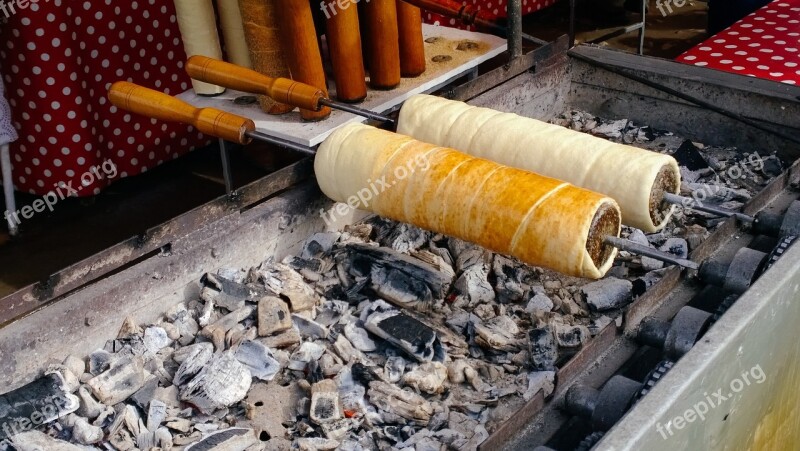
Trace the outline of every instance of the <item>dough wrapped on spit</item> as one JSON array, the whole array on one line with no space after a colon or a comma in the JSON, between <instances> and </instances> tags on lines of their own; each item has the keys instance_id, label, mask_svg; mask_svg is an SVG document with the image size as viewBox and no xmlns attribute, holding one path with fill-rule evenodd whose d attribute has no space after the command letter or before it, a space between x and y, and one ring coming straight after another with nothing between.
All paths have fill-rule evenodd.
<instances>
[{"instance_id":1,"label":"dough wrapped on spit","mask_svg":"<svg viewBox=\"0 0 800 451\"><path fill-rule=\"evenodd\" d=\"M597 137L533 119L427 95L416 95L405 102L399 117L398 132L426 142L449 147L503 164L556 178L611 197L620 204L623 223L649 233L658 231L666 225L675 207L662 201L664 192L678 193L680 186L680 171L677 162L670 156L608 141Z\"/></svg>"},{"instance_id":2,"label":"dough wrapped on spit","mask_svg":"<svg viewBox=\"0 0 800 451\"><path fill-rule=\"evenodd\" d=\"M242 23L253 70L260 73L273 78L290 78L290 73L284 57L281 45L279 24L276 11L276 0L238 0L242 17ZM288 105L282 104L267 96L258 96L259 102L263 111L272 114L283 114L291 111L295 108Z\"/></svg>"},{"instance_id":3,"label":"dough wrapped on spit","mask_svg":"<svg viewBox=\"0 0 800 451\"><path fill-rule=\"evenodd\" d=\"M319 147L315 162L315 171L320 188L328 197L389 218L476 243L497 252L512 255L529 264L545 267L573 276L592 278L601 278L611 266L617 250L602 241L606 235L618 236L620 232L620 210L614 199L554 179L467 155L458 151L418 141L412 138L360 124L349 124L337 130Z\"/></svg>"}]
</instances>

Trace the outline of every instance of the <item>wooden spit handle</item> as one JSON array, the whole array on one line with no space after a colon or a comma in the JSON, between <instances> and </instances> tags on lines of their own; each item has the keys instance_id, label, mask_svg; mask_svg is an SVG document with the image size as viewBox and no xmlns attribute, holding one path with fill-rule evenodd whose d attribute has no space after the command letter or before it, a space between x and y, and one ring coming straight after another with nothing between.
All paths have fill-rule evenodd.
<instances>
[{"instance_id":1,"label":"wooden spit handle","mask_svg":"<svg viewBox=\"0 0 800 451\"><path fill-rule=\"evenodd\" d=\"M246 133L255 131L255 125L252 120L212 108L197 108L172 96L125 81L120 81L113 84L109 90L108 97L112 104L121 109L160 120L184 123L194 126L202 133L245 145L251 142L251 138Z\"/></svg>"},{"instance_id":2,"label":"wooden spit handle","mask_svg":"<svg viewBox=\"0 0 800 451\"><path fill-rule=\"evenodd\" d=\"M404 77L416 77L424 73L426 69L426 61L423 36L422 31L422 14L421 9L411 4L401 0L396 0L398 21L400 54L401 75Z\"/></svg>"},{"instance_id":3,"label":"wooden spit handle","mask_svg":"<svg viewBox=\"0 0 800 451\"><path fill-rule=\"evenodd\" d=\"M331 8L331 12L325 11L327 15L326 28L326 33L329 51L334 73L336 88L336 95L339 100L351 103L361 102L366 98L367 92L358 9L356 5L350 5L346 8L337 8L335 4Z\"/></svg>"},{"instance_id":4,"label":"wooden spit handle","mask_svg":"<svg viewBox=\"0 0 800 451\"><path fill-rule=\"evenodd\" d=\"M396 0L372 0L364 5L367 22L366 27L368 35L364 38L368 52L367 56L370 76L370 84L374 89L389 90L394 89L400 84L401 78L399 40Z\"/></svg>"},{"instance_id":5,"label":"wooden spit handle","mask_svg":"<svg viewBox=\"0 0 800 451\"><path fill-rule=\"evenodd\" d=\"M311 5L308 0L276 0L276 10L281 32L281 41L293 81L294 80L311 85L323 91L327 98L326 78L311 9ZM320 109L301 109L301 117L307 121L318 121L327 118L332 110L327 106Z\"/></svg>"},{"instance_id":6,"label":"wooden spit handle","mask_svg":"<svg viewBox=\"0 0 800 451\"><path fill-rule=\"evenodd\" d=\"M322 106L319 101L326 97L323 91L307 84L283 78L272 78L252 70L226 62L202 56L193 56L187 60L186 70L191 78L236 90L249 93L268 96L277 102L286 104L310 111L319 111Z\"/></svg>"}]
</instances>

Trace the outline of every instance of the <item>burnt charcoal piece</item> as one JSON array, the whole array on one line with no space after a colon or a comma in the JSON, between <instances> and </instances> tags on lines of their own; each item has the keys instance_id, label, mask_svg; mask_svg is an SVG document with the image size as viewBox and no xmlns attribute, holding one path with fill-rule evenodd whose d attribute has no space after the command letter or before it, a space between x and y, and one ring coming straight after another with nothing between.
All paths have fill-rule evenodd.
<instances>
[{"instance_id":1,"label":"burnt charcoal piece","mask_svg":"<svg viewBox=\"0 0 800 451\"><path fill-rule=\"evenodd\" d=\"M271 350L262 343L255 341L244 341L239 345L234 354L235 358L248 369L253 377L266 381L270 381L281 371L281 364L275 359Z\"/></svg>"},{"instance_id":2,"label":"burnt charcoal piece","mask_svg":"<svg viewBox=\"0 0 800 451\"><path fill-rule=\"evenodd\" d=\"M443 299L450 289L453 282L453 277L439 270L434 266L420 260L387 248L382 248L356 243L352 243L347 246L350 273L357 277L370 277L372 281L370 288L387 300L405 307L413 307L418 303L424 304L436 299Z\"/></svg>"},{"instance_id":3,"label":"burnt charcoal piece","mask_svg":"<svg viewBox=\"0 0 800 451\"><path fill-rule=\"evenodd\" d=\"M331 378L317 382L311 388L312 395L311 399L310 416L311 421L317 424L331 423L344 417L342 405L337 385Z\"/></svg>"},{"instance_id":4,"label":"burnt charcoal piece","mask_svg":"<svg viewBox=\"0 0 800 451\"><path fill-rule=\"evenodd\" d=\"M275 296L274 293L267 292L264 288L251 284L245 285L208 272L200 279L204 287L201 292L201 297L206 301L210 301L217 305L233 311L243 307L245 301L255 302L265 296L270 295Z\"/></svg>"},{"instance_id":5,"label":"burnt charcoal piece","mask_svg":"<svg viewBox=\"0 0 800 451\"><path fill-rule=\"evenodd\" d=\"M34 427L51 422L78 409L79 405L79 399L68 392L64 379L59 373L51 373L18 389L0 396L0 439L7 439L9 432L21 432L25 429L30 428L32 422Z\"/></svg>"},{"instance_id":6,"label":"burnt charcoal piece","mask_svg":"<svg viewBox=\"0 0 800 451\"><path fill-rule=\"evenodd\" d=\"M244 449L258 442L253 430L244 428L232 428L212 433L201 440L187 447L185 451L206 451L221 450Z\"/></svg>"},{"instance_id":7,"label":"burnt charcoal piece","mask_svg":"<svg viewBox=\"0 0 800 451\"><path fill-rule=\"evenodd\" d=\"M557 344L553 332L548 328L537 328L529 330L529 341L531 360L533 369L539 371L551 371L555 369L555 363L558 357L558 353Z\"/></svg>"},{"instance_id":8,"label":"burnt charcoal piece","mask_svg":"<svg viewBox=\"0 0 800 451\"><path fill-rule=\"evenodd\" d=\"M685 140L672 156L676 159L679 165L687 167L691 171L695 171L708 168L710 167L703 157L699 150L690 140Z\"/></svg>"},{"instance_id":9,"label":"burnt charcoal piece","mask_svg":"<svg viewBox=\"0 0 800 451\"><path fill-rule=\"evenodd\" d=\"M87 384L91 389L96 398L107 405L113 405L125 400L139 390L143 386L145 381L144 368L144 360L140 357L126 357L115 361L108 370L89 380Z\"/></svg>"},{"instance_id":10,"label":"burnt charcoal piece","mask_svg":"<svg viewBox=\"0 0 800 451\"><path fill-rule=\"evenodd\" d=\"M632 296L633 285L630 281L623 279L607 278L587 284L581 288L581 293L585 301L593 311L605 311L620 308L630 303Z\"/></svg>"},{"instance_id":11,"label":"burnt charcoal piece","mask_svg":"<svg viewBox=\"0 0 800 451\"><path fill-rule=\"evenodd\" d=\"M369 310L365 310L365 328L369 331L401 349L420 362L436 361L443 362L445 357L445 351L438 336L434 330L415 319L397 310L393 309L381 301L376 301Z\"/></svg>"},{"instance_id":12,"label":"burnt charcoal piece","mask_svg":"<svg viewBox=\"0 0 800 451\"><path fill-rule=\"evenodd\" d=\"M354 363L351 370L353 379L362 384L363 385L368 386L370 382L381 380L379 376L370 368L360 363Z\"/></svg>"}]
</instances>

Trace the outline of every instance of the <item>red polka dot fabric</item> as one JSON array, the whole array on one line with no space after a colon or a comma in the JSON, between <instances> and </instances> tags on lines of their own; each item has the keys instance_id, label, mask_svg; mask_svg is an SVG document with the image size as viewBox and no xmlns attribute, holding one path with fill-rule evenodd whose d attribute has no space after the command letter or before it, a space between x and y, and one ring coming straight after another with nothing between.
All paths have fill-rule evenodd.
<instances>
[{"instance_id":1,"label":"red polka dot fabric","mask_svg":"<svg viewBox=\"0 0 800 451\"><path fill-rule=\"evenodd\" d=\"M5 81L14 124L20 136L12 146L13 177L16 189L43 196L58 186L68 185L77 189L77 196L94 195L119 178L136 175L212 141L189 126L158 121L118 110L107 99L107 89L114 81L127 80L174 95L190 88L190 80L183 69L185 57L172 1L141 0L123 1L100 0L84 1L50 0L31 4L25 9L17 8L0 30L0 71ZM116 166L118 175L114 178L95 176L109 173L98 169L108 160ZM81 180L92 182L83 186Z\"/></svg>"},{"instance_id":2,"label":"red polka dot fabric","mask_svg":"<svg viewBox=\"0 0 800 451\"><path fill-rule=\"evenodd\" d=\"M794 85L800 85L800 0L776 0L678 57L681 62Z\"/></svg>"},{"instance_id":3,"label":"red polka dot fabric","mask_svg":"<svg viewBox=\"0 0 800 451\"><path fill-rule=\"evenodd\" d=\"M477 10L484 11L487 19L496 18L506 18L507 0L464 0L462 4L471 6ZM446 17L439 14L423 11L423 18L425 23L463 29L472 31L476 30L474 26L467 26L457 22L456 19ZM533 13L540 10L555 4L558 0L522 0L522 11L523 15Z\"/></svg>"}]
</instances>

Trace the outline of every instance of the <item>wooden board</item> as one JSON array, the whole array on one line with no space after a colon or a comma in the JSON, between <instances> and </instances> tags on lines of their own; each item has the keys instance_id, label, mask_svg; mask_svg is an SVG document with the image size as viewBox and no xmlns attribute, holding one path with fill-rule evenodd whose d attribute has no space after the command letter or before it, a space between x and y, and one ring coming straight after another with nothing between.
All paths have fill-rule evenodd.
<instances>
[{"instance_id":1,"label":"wooden board","mask_svg":"<svg viewBox=\"0 0 800 451\"><path fill-rule=\"evenodd\" d=\"M427 71L417 78L404 78L398 88L390 91L369 90L367 99L357 106L381 113L388 111L397 106L413 95L431 92L475 69L479 64L500 54L506 50L508 42L496 36L425 24L422 31L427 41L431 38L440 38L436 42L426 42L425 46L427 62ZM177 96L198 107L213 107L253 119L260 132L311 147L320 143L337 128L349 122L366 122L365 118L341 111L335 111L324 121L313 123L302 123L298 110L283 116L273 116L263 113L257 104L249 105L236 105L233 100L246 94L237 91L229 90L222 95L210 98L198 96L191 90ZM477 43L476 49L458 50L458 44L466 40ZM433 62L432 58L439 55L450 56L450 61ZM331 96L335 96L335 87L330 76Z\"/></svg>"}]
</instances>

